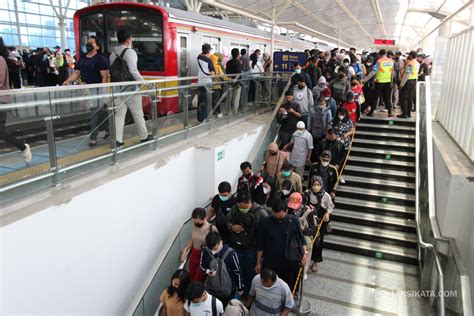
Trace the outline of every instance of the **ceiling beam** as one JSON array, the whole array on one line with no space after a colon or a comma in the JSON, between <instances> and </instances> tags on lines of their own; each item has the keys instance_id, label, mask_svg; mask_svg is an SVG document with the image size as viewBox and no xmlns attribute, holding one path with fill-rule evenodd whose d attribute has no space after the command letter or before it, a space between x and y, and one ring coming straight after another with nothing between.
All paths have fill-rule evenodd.
<instances>
[{"instance_id":1,"label":"ceiling beam","mask_svg":"<svg viewBox=\"0 0 474 316\"><path fill-rule=\"evenodd\" d=\"M337 29L334 25L327 21L319 17L303 6L295 2L292 5L316 21L329 27L334 29L335 30Z\"/></svg>"},{"instance_id":2,"label":"ceiling beam","mask_svg":"<svg viewBox=\"0 0 474 316\"><path fill-rule=\"evenodd\" d=\"M338 5L346 14L346 15L350 17L354 22L366 35L372 42L374 38L367 32L358 21L341 1L342 0L335 0Z\"/></svg>"},{"instance_id":3,"label":"ceiling beam","mask_svg":"<svg viewBox=\"0 0 474 316\"><path fill-rule=\"evenodd\" d=\"M387 34L385 28L383 19L380 8L378 0L371 0L371 5L374 12L377 18L385 38L387 38Z\"/></svg>"}]
</instances>

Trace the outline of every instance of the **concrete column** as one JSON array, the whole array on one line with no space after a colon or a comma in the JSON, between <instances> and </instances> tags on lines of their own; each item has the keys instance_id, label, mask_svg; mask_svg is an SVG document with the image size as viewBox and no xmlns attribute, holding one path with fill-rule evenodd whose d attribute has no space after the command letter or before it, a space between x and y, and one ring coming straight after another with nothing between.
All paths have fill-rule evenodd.
<instances>
[{"instance_id":1,"label":"concrete column","mask_svg":"<svg viewBox=\"0 0 474 316\"><path fill-rule=\"evenodd\" d=\"M19 50L22 51L22 39L20 25L19 19L18 8L17 1L19 0L14 0L14 8L16 23L17 30L18 34Z\"/></svg>"}]
</instances>

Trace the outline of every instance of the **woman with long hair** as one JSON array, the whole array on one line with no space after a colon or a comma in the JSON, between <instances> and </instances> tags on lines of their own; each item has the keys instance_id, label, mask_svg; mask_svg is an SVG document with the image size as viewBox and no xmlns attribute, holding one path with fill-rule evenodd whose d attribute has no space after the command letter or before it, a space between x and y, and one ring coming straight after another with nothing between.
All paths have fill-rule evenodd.
<instances>
[{"instance_id":1,"label":"woman with long hair","mask_svg":"<svg viewBox=\"0 0 474 316\"><path fill-rule=\"evenodd\" d=\"M6 46L4 44L3 39L0 35L0 139L14 146L21 151L25 162L30 162L32 158L31 150L29 145L21 142L15 137L7 132L5 127L6 123L7 113L6 111L2 109L2 104L7 104L11 102L11 97L7 92L10 88L10 82L8 66L9 60L9 52Z\"/></svg>"},{"instance_id":2,"label":"woman with long hair","mask_svg":"<svg viewBox=\"0 0 474 316\"><path fill-rule=\"evenodd\" d=\"M191 281L189 273L183 269L179 269L173 274L171 278L170 285L164 290L160 296L160 301L163 305L161 315L166 316L185 316L186 314L184 307L185 299L185 293L188 286Z\"/></svg>"}]
</instances>

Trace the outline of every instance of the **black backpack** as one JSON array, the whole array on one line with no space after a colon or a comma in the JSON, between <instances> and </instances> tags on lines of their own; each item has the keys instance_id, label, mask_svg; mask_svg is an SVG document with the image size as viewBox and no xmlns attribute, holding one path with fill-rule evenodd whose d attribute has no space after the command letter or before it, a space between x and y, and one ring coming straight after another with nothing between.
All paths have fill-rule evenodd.
<instances>
[{"instance_id":1,"label":"black backpack","mask_svg":"<svg viewBox=\"0 0 474 316\"><path fill-rule=\"evenodd\" d=\"M217 258L213 256L212 251L208 248L204 246L205 251L207 251L210 257L209 269L216 272L214 276L208 275L205 281L204 285L206 290L211 294L219 298L226 298L230 296L232 289L232 280L231 278L225 262L226 258L230 255L230 253L234 250L229 246L221 257L220 253Z\"/></svg>"},{"instance_id":2,"label":"black backpack","mask_svg":"<svg viewBox=\"0 0 474 316\"><path fill-rule=\"evenodd\" d=\"M232 217L232 223L241 225L243 227L243 231L238 234L231 232L230 237L230 241L233 247L240 249L247 249L252 245L252 241L256 238L257 223L257 219L255 214L250 209L245 215L237 209L234 213ZM259 211L259 209L256 210Z\"/></svg>"},{"instance_id":3,"label":"black backpack","mask_svg":"<svg viewBox=\"0 0 474 316\"><path fill-rule=\"evenodd\" d=\"M130 73L127 62L125 61L124 56L128 48L125 48L120 55L120 57L115 51L114 49L113 53L117 56L116 57L110 68L109 73L110 71L110 77L112 82L119 82L134 81L134 79Z\"/></svg>"}]
</instances>

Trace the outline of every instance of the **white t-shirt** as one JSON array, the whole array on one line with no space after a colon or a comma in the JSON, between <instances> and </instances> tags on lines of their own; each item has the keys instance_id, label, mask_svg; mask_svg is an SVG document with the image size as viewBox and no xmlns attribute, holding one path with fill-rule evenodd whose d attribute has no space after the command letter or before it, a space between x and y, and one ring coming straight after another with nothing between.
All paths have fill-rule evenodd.
<instances>
[{"instance_id":1,"label":"white t-shirt","mask_svg":"<svg viewBox=\"0 0 474 316\"><path fill-rule=\"evenodd\" d=\"M187 300L184 304L184 309L188 312L189 312L191 316L213 316L212 313L212 295L208 294L207 295L207 300L197 305L196 305L191 302L188 307L188 302ZM218 299L216 297L216 310L218 315L222 315L224 312L223 306L222 302Z\"/></svg>"}]
</instances>

